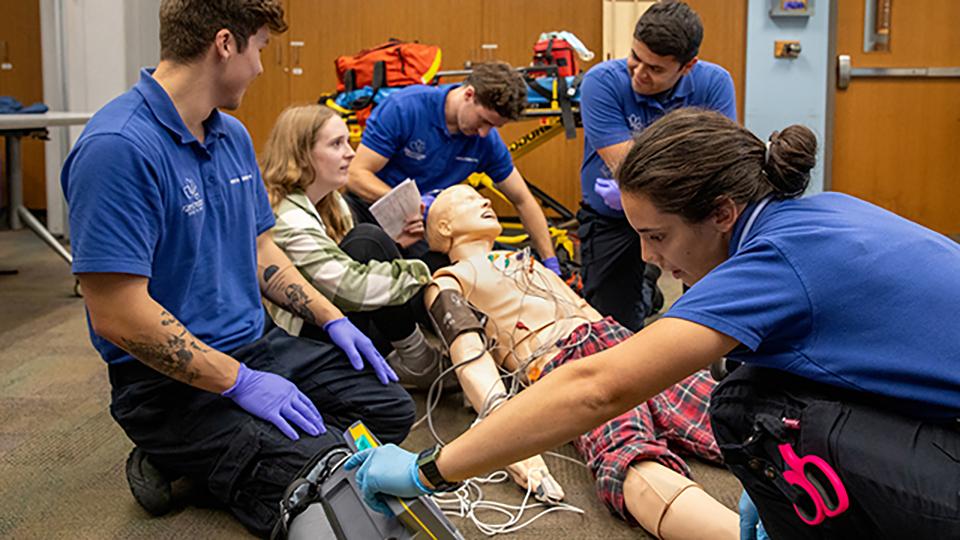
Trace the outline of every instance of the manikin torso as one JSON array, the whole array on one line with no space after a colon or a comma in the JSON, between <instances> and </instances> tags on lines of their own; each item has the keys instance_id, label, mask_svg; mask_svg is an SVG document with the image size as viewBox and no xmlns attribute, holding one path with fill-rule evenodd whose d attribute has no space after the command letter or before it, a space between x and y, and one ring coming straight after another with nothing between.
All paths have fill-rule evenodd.
<instances>
[{"instance_id":1,"label":"manikin torso","mask_svg":"<svg viewBox=\"0 0 960 540\"><path fill-rule=\"evenodd\" d=\"M524 367L531 379L536 379L543 364L558 352L557 341L565 338L579 325L600 320L602 316L583 299L575 294L559 277L536 261L525 251L495 251L466 258L436 272L434 278L451 277L459 283L464 297L487 316L486 336L495 342L491 352L497 362L509 369Z\"/></svg>"}]
</instances>

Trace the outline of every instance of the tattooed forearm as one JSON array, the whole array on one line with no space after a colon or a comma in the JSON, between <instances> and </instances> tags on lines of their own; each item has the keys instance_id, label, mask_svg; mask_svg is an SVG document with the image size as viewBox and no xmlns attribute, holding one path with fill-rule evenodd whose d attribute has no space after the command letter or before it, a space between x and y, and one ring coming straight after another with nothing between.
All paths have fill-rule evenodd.
<instances>
[{"instance_id":1,"label":"tattooed forearm","mask_svg":"<svg viewBox=\"0 0 960 540\"><path fill-rule=\"evenodd\" d=\"M174 317L164 310L161 314L161 325L166 326L172 326L179 332L156 340L144 339L134 339L121 337L123 348L139 360L150 367L170 377L187 384L192 384L200 374L191 364L194 358L194 353L208 354L209 349L204 348Z\"/></svg>"},{"instance_id":2,"label":"tattooed forearm","mask_svg":"<svg viewBox=\"0 0 960 540\"><path fill-rule=\"evenodd\" d=\"M302 318L306 322L317 325L316 318L312 310L309 305L311 301L304 292L303 287L297 284L289 284L284 291L286 302L282 307L288 310L292 313Z\"/></svg>"},{"instance_id":3,"label":"tattooed forearm","mask_svg":"<svg viewBox=\"0 0 960 540\"><path fill-rule=\"evenodd\" d=\"M296 269L291 266L281 269L274 265L270 265L263 270L262 274L264 295L282 308L300 317L306 322L316 325L317 318L312 309L311 300L305 291L302 285L294 282L288 277L292 274L298 276Z\"/></svg>"}]
</instances>

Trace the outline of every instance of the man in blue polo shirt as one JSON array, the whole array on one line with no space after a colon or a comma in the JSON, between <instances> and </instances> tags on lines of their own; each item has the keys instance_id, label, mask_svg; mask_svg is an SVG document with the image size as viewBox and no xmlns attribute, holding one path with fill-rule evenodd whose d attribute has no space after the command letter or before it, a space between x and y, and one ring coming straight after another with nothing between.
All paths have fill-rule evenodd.
<instances>
[{"instance_id":1,"label":"man in blue polo shirt","mask_svg":"<svg viewBox=\"0 0 960 540\"><path fill-rule=\"evenodd\" d=\"M578 214L585 299L597 309L635 332L644 326L644 318L656 312L662 304L662 297L656 283L660 270L642 261L639 239L624 216L613 172L631 147L633 135L673 109L690 106L713 109L736 121L735 93L731 77L722 67L696 58L704 31L698 15L684 2L657 2L643 14L636 25L630 56L626 59L610 60L594 66L585 76L581 88L581 111L584 130L584 158L581 169L582 206Z\"/></svg>"},{"instance_id":2,"label":"man in blue polo shirt","mask_svg":"<svg viewBox=\"0 0 960 540\"><path fill-rule=\"evenodd\" d=\"M484 172L497 184L497 188L514 204L534 247L546 266L558 274L560 270L550 238L544 214L522 178L497 130L509 121L518 119L526 103L526 84L518 73L501 61L477 65L461 85L415 86L398 91L376 108L368 120L355 158L350 166L349 190L367 204L377 200L407 178L415 179L421 195L459 183L475 172ZM423 221L414 218L404 231L409 238L423 238ZM410 255L421 256L421 250L412 249Z\"/></svg>"},{"instance_id":3,"label":"man in blue polo shirt","mask_svg":"<svg viewBox=\"0 0 960 540\"><path fill-rule=\"evenodd\" d=\"M170 479L185 476L211 494L250 529L263 537L275 525L284 488L307 460L341 442L336 431L361 418L381 439L403 440L414 419L414 405L374 346L320 293L314 290L273 242L270 231L274 221L248 133L239 121L217 110L237 108L248 85L261 71L260 54L272 32L286 31L281 5L275 0L164 0L160 9L161 61L155 70L144 70L134 88L109 103L93 117L63 166L62 185L70 205L74 270L83 286L92 342L107 363L112 390L111 413L136 446L127 461L127 476L134 498L153 515L163 514L171 508ZM331 342L293 338L275 326L266 331L261 295L326 329Z\"/></svg>"}]
</instances>

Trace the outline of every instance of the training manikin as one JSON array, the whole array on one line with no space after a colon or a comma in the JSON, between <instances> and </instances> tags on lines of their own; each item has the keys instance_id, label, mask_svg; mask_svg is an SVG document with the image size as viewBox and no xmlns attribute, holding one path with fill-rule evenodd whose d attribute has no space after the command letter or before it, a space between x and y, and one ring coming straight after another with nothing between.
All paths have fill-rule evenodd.
<instances>
[{"instance_id":1,"label":"training manikin","mask_svg":"<svg viewBox=\"0 0 960 540\"><path fill-rule=\"evenodd\" d=\"M489 202L469 186L459 185L443 190L429 209L425 231L432 250L447 253L453 264L437 271L426 293L426 302L444 340L448 343L453 365L466 364L456 370L463 391L482 419L502 404L508 394L497 366L516 374L524 384L532 383L563 363L603 350L629 337L631 333L611 319L605 319L552 273L524 252L493 251L492 246L501 228ZM713 462L721 460L707 418L706 404L713 382L705 372L698 372L636 408L579 437L574 443L594 474L598 494L611 509L627 521L635 521L659 538L738 538L738 517L688 478L689 468L671 449L675 448ZM552 479L541 456L536 456L509 466L508 473L523 488L529 479L533 491L555 501L564 497L561 487ZM556 411L547 421L563 421L563 411Z\"/></svg>"}]
</instances>

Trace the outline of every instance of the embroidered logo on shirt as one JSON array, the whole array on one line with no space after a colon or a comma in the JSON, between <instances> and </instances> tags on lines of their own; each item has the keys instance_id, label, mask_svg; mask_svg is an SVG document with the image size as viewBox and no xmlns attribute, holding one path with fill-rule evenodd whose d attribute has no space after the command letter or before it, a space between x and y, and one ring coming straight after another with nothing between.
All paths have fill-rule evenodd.
<instances>
[{"instance_id":1,"label":"embroidered logo on shirt","mask_svg":"<svg viewBox=\"0 0 960 540\"><path fill-rule=\"evenodd\" d=\"M191 216L195 215L204 209L204 201L201 197L200 192L196 183L193 179L186 177L183 182L182 191L184 195L189 202L182 206L182 210L186 215Z\"/></svg>"},{"instance_id":2,"label":"embroidered logo on shirt","mask_svg":"<svg viewBox=\"0 0 960 540\"><path fill-rule=\"evenodd\" d=\"M635 133L642 131L644 127L642 119L639 115L635 114L630 114L627 118L628 123L630 126L631 130Z\"/></svg>"},{"instance_id":3,"label":"embroidered logo on shirt","mask_svg":"<svg viewBox=\"0 0 960 540\"><path fill-rule=\"evenodd\" d=\"M404 154L408 157L419 161L425 159L426 144L423 140L417 139L410 142L404 149Z\"/></svg>"},{"instance_id":4,"label":"embroidered logo on shirt","mask_svg":"<svg viewBox=\"0 0 960 540\"><path fill-rule=\"evenodd\" d=\"M461 161L472 163L479 163L479 160L476 158L468 156L458 156L454 159Z\"/></svg>"}]
</instances>

